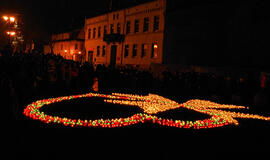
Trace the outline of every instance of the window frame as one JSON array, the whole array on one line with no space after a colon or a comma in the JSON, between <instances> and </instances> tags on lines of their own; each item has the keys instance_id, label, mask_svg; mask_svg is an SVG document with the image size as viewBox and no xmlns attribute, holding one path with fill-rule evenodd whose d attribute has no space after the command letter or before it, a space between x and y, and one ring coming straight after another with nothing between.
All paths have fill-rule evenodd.
<instances>
[{"instance_id":1,"label":"window frame","mask_svg":"<svg viewBox=\"0 0 270 160\"><path fill-rule=\"evenodd\" d=\"M93 39L97 38L96 37L96 28L93 28Z\"/></svg>"},{"instance_id":2,"label":"window frame","mask_svg":"<svg viewBox=\"0 0 270 160\"><path fill-rule=\"evenodd\" d=\"M128 57L129 53L129 44L125 44L124 51L124 57Z\"/></svg>"},{"instance_id":3,"label":"window frame","mask_svg":"<svg viewBox=\"0 0 270 160\"><path fill-rule=\"evenodd\" d=\"M127 21L126 24L126 34L130 34L131 30L131 21Z\"/></svg>"},{"instance_id":4,"label":"window frame","mask_svg":"<svg viewBox=\"0 0 270 160\"><path fill-rule=\"evenodd\" d=\"M102 56L103 58L106 54L106 46L104 44L102 47Z\"/></svg>"},{"instance_id":5,"label":"window frame","mask_svg":"<svg viewBox=\"0 0 270 160\"><path fill-rule=\"evenodd\" d=\"M88 39L91 39L91 28L89 28L88 31Z\"/></svg>"},{"instance_id":6,"label":"window frame","mask_svg":"<svg viewBox=\"0 0 270 160\"><path fill-rule=\"evenodd\" d=\"M98 29L98 35L97 35L99 39L101 36L101 26L99 26Z\"/></svg>"},{"instance_id":7,"label":"window frame","mask_svg":"<svg viewBox=\"0 0 270 160\"><path fill-rule=\"evenodd\" d=\"M138 54L138 44L133 44L132 51L132 57L135 58Z\"/></svg>"},{"instance_id":8,"label":"window frame","mask_svg":"<svg viewBox=\"0 0 270 160\"><path fill-rule=\"evenodd\" d=\"M104 25L103 29L103 33L104 35L108 33L108 30L107 25Z\"/></svg>"},{"instance_id":9,"label":"window frame","mask_svg":"<svg viewBox=\"0 0 270 160\"><path fill-rule=\"evenodd\" d=\"M156 43L152 43L151 50L151 58L155 59L156 58L158 57L158 44ZM157 45L157 48L155 48L155 45ZM156 51L156 55L155 53Z\"/></svg>"},{"instance_id":10,"label":"window frame","mask_svg":"<svg viewBox=\"0 0 270 160\"><path fill-rule=\"evenodd\" d=\"M141 58L143 58L147 56L148 48L149 45L146 43L144 43L140 46L142 47L141 50Z\"/></svg>"},{"instance_id":11,"label":"window frame","mask_svg":"<svg viewBox=\"0 0 270 160\"><path fill-rule=\"evenodd\" d=\"M161 16L158 15L154 16L153 29L154 32L159 30L160 29L159 24L160 26L160 17Z\"/></svg>"},{"instance_id":12,"label":"window frame","mask_svg":"<svg viewBox=\"0 0 270 160\"><path fill-rule=\"evenodd\" d=\"M120 34L121 34L121 25L118 21L117 26L117 33Z\"/></svg>"},{"instance_id":13,"label":"window frame","mask_svg":"<svg viewBox=\"0 0 270 160\"><path fill-rule=\"evenodd\" d=\"M145 17L144 20L143 28L143 32L148 32L149 30L150 18L149 17Z\"/></svg>"},{"instance_id":14,"label":"window frame","mask_svg":"<svg viewBox=\"0 0 270 160\"><path fill-rule=\"evenodd\" d=\"M110 24L110 34L113 34L114 32L114 24Z\"/></svg>"},{"instance_id":15,"label":"window frame","mask_svg":"<svg viewBox=\"0 0 270 160\"><path fill-rule=\"evenodd\" d=\"M140 23L139 19L135 19L134 22L134 33L139 33L140 29Z\"/></svg>"},{"instance_id":16,"label":"window frame","mask_svg":"<svg viewBox=\"0 0 270 160\"><path fill-rule=\"evenodd\" d=\"M98 58L100 55L100 46L98 44L97 49L97 54L96 54Z\"/></svg>"}]
</instances>

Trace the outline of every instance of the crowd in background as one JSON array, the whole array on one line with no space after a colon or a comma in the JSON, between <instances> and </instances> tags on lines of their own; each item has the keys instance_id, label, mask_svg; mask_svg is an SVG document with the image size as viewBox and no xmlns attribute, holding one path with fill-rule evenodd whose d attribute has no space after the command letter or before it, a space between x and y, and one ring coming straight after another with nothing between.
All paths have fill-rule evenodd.
<instances>
[{"instance_id":1,"label":"crowd in background","mask_svg":"<svg viewBox=\"0 0 270 160\"><path fill-rule=\"evenodd\" d=\"M4 108L5 116L19 119L25 106L35 100L52 97L75 94L86 93L92 91L96 91L97 88L93 90L93 80L98 81L98 92L105 93L109 93L116 92L123 93L140 94L145 95L149 93L154 93L174 99L180 102L195 98L211 100L220 103L243 105L247 105L256 108L269 108L269 83L267 78L262 76L259 71L243 73L242 74L230 72L224 75L218 75L214 73L184 72L173 72L165 71L161 73L159 78L153 76L151 70L141 70L137 68L127 67L107 67L103 65L94 66L88 63L81 64L77 62L63 59L62 57L50 54L15 54L12 56L0 56L0 86L1 106Z\"/></svg>"}]
</instances>

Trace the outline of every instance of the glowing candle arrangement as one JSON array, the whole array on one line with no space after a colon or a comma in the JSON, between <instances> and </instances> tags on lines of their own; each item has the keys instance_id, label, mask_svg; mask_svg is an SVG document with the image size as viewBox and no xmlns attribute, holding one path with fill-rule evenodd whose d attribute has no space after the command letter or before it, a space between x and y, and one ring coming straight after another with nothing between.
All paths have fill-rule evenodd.
<instances>
[{"instance_id":1,"label":"glowing candle arrangement","mask_svg":"<svg viewBox=\"0 0 270 160\"><path fill-rule=\"evenodd\" d=\"M76 126L89 127L99 127L110 128L127 126L132 125L138 123L143 123L148 122L155 123L161 125L182 128L191 128L195 129L219 127L230 124L235 125L239 124L235 118L249 118L270 121L270 117L266 117L258 115L247 114L220 110L221 109L248 109L247 107L241 106L218 104L213 102L202 100L190 100L185 103L181 104L166 98L153 94L149 94L148 96L144 96L127 94L113 93L112 95L108 95L95 93L89 93L85 94L68 96L39 100L28 105L24 110L24 115L25 115L35 120L39 120L46 123L57 123L72 127ZM67 118L65 117L51 116L39 111L39 109L45 105L51 104L78 98L82 98L83 97L99 97L104 98L104 102L116 104L133 106L137 106L144 110L145 113L138 113L126 118L104 119L89 120L73 119ZM186 108L192 110L205 114L209 115L211 117L209 119L189 121L166 119L155 116L154 114L165 111L175 109L181 107Z\"/></svg>"}]
</instances>

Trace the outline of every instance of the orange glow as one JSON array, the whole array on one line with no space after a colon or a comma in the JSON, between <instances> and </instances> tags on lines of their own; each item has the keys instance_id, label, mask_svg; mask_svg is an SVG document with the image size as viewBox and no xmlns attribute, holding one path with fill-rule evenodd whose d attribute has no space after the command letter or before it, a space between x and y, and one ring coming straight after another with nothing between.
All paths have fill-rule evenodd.
<instances>
[{"instance_id":1,"label":"orange glow","mask_svg":"<svg viewBox=\"0 0 270 160\"><path fill-rule=\"evenodd\" d=\"M9 18L7 16L3 16L3 18L6 22Z\"/></svg>"},{"instance_id":2,"label":"orange glow","mask_svg":"<svg viewBox=\"0 0 270 160\"><path fill-rule=\"evenodd\" d=\"M214 102L203 100L193 99L181 104L174 101L158 95L153 94L149 94L146 96L128 94L114 93L110 95L95 93L85 93L87 94L76 95L45 99L36 101L30 104L25 108L23 114L35 120L39 120L46 123L61 123L66 126L74 127L75 126L112 128L132 125L132 124L149 122L154 123L161 125L170 127L187 128L199 129L220 127L228 125L239 125L238 121L234 118L242 118L257 119L266 121L270 121L270 117L266 117L258 115L249 114L238 112L234 112L228 111L228 109L248 109L248 107L232 105L219 104ZM123 105L136 106L140 107L146 113L139 113L127 118L113 119L103 119L89 120L71 119L64 117L60 117L47 115L40 111L41 107L55 103L83 97L100 97L104 98L104 102ZM177 120L169 119L165 119L152 115L157 113L162 112L169 110L176 109L177 108L184 108L211 116L211 118L201 120L191 121ZM98 91L98 79L94 77L94 84L91 88ZM227 109L225 111L221 109Z\"/></svg>"},{"instance_id":3,"label":"orange glow","mask_svg":"<svg viewBox=\"0 0 270 160\"><path fill-rule=\"evenodd\" d=\"M14 32L10 32L10 35L13 36L17 33Z\"/></svg>"},{"instance_id":4,"label":"orange glow","mask_svg":"<svg viewBox=\"0 0 270 160\"><path fill-rule=\"evenodd\" d=\"M80 50L78 53L79 54L81 54Z\"/></svg>"},{"instance_id":5,"label":"orange glow","mask_svg":"<svg viewBox=\"0 0 270 160\"><path fill-rule=\"evenodd\" d=\"M7 31L7 33L6 31L7 35L14 36L16 33L13 31Z\"/></svg>"},{"instance_id":6,"label":"orange glow","mask_svg":"<svg viewBox=\"0 0 270 160\"><path fill-rule=\"evenodd\" d=\"M67 53L67 50L65 50L65 53Z\"/></svg>"},{"instance_id":7,"label":"orange glow","mask_svg":"<svg viewBox=\"0 0 270 160\"><path fill-rule=\"evenodd\" d=\"M159 47L158 46L157 44L154 44L154 47L155 49Z\"/></svg>"},{"instance_id":8,"label":"orange glow","mask_svg":"<svg viewBox=\"0 0 270 160\"><path fill-rule=\"evenodd\" d=\"M15 22L15 18L13 17L9 17L9 18L11 22Z\"/></svg>"}]
</instances>

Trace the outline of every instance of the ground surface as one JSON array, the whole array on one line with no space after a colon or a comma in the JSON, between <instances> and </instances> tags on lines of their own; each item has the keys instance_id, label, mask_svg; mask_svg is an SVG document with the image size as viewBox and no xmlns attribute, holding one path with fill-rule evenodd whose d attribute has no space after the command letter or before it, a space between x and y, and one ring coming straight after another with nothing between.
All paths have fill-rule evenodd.
<instances>
[{"instance_id":1,"label":"ground surface","mask_svg":"<svg viewBox=\"0 0 270 160\"><path fill-rule=\"evenodd\" d=\"M109 158L114 156L128 159L133 158L141 158L145 156L154 159L170 159L170 157L180 157L184 154L191 156L194 154L201 154L206 155L219 152L229 153L232 152L268 152L270 141L270 123L259 120L239 120L241 126L230 126L219 128L205 129L199 130L174 128L161 126L149 123L141 124L120 128L76 128L66 127L62 125L47 124L24 117L11 126L13 132L8 132L10 139L9 145L11 150L15 151L14 156L22 157L41 158L47 159L52 157L65 158L82 156L82 157L95 155L101 158ZM55 115L72 118L90 119L127 117L136 113L143 112L139 107L122 106L104 103L101 99L80 98L79 99L57 103L41 108L44 112L51 115ZM168 111L158 114L159 117L187 120L205 119L208 116L184 109L175 109L177 110Z\"/></svg>"}]
</instances>

